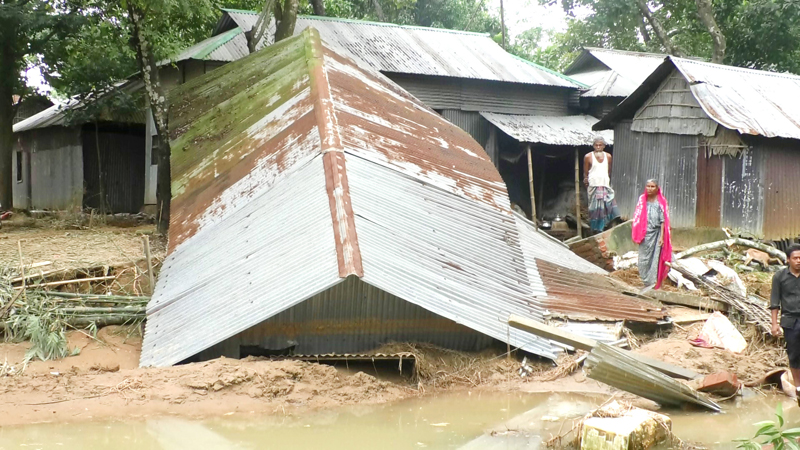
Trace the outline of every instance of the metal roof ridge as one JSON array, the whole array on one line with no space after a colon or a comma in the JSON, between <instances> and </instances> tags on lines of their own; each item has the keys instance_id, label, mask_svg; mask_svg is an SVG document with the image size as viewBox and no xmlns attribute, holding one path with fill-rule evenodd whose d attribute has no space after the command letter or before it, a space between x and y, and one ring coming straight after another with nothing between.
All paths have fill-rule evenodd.
<instances>
[{"instance_id":1,"label":"metal roof ridge","mask_svg":"<svg viewBox=\"0 0 800 450\"><path fill-rule=\"evenodd\" d=\"M327 16L305 15L299 15L296 17L304 19L358 24L409 29L416 29L428 31L446 32L447 33L473 35L489 37L491 33L476 32L443 28L429 27L414 25L397 24L390 22L381 22L335 17ZM258 11L245 10L229 8L220 8L222 11L253 15L258 15Z\"/></svg>"},{"instance_id":2,"label":"metal roof ridge","mask_svg":"<svg viewBox=\"0 0 800 450\"><path fill-rule=\"evenodd\" d=\"M669 56L669 59L673 61L682 74L686 76L684 69L679 65L686 63L700 65L720 70L748 73L759 76L769 76L794 80L800 81L800 75L789 72L776 72L765 70L714 63L706 61L702 61L693 59Z\"/></svg>"},{"instance_id":3,"label":"metal roof ridge","mask_svg":"<svg viewBox=\"0 0 800 450\"><path fill-rule=\"evenodd\" d=\"M243 32L238 26L228 31L214 36L215 37L219 37L219 41L213 44L216 45L210 45L201 51L199 51L190 57L190 59L202 59L206 57L219 48Z\"/></svg>"},{"instance_id":4,"label":"metal roof ridge","mask_svg":"<svg viewBox=\"0 0 800 450\"><path fill-rule=\"evenodd\" d=\"M314 107L320 138L320 150L323 156L323 165L325 173L326 187L330 205L340 278L345 278L350 275L363 276L363 263L355 227L355 216L353 212L343 147L337 118L331 97L331 89L325 67L323 45L318 31L311 26L304 31L306 56L311 84L311 95L314 100Z\"/></svg>"},{"instance_id":5,"label":"metal roof ridge","mask_svg":"<svg viewBox=\"0 0 800 450\"><path fill-rule=\"evenodd\" d=\"M574 84L579 88L588 89L590 86L576 80L564 74L548 68L539 64L533 62L509 52L506 52L511 56L531 66L561 78Z\"/></svg>"}]
</instances>

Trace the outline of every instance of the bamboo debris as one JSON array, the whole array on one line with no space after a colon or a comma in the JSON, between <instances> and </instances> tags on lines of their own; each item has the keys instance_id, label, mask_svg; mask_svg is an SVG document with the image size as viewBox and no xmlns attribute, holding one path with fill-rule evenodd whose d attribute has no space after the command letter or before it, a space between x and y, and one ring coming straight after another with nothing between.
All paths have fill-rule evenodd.
<instances>
[{"instance_id":1,"label":"bamboo debris","mask_svg":"<svg viewBox=\"0 0 800 450\"><path fill-rule=\"evenodd\" d=\"M70 293L68 292L48 291L45 293L49 296L77 299L82 299L85 301L106 300L129 301L139 301L146 302L150 300L150 296L124 296L118 295L96 294Z\"/></svg>"},{"instance_id":2,"label":"bamboo debris","mask_svg":"<svg viewBox=\"0 0 800 450\"><path fill-rule=\"evenodd\" d=\"M688 256L705 251L712 250L739 245L756 249L763 251L771 256L780 259L785 265L786 261L786 257L785 253L771 246L740 238L734 238L725 240L709 243L690 248L675 255L675 260L679 260Z\"/></svg>"},{"instance_id":3,"label":"bamboo debris","mask_svg":"<svg viewBox=\"0 0 800 450\"><path fill-rule=\"evenodd\" d=\"M111 276L95 277L75 279L44 283L42 284L34 285L32 286L39 287L60 286L68 284L72 284L86 282L103 281L116 279L116 276ZM25 289L25 285L14 287L14 289Z\"/></svg>"},{"instance_id":4,"label":"bamboo debris","mask_svg":"<svg viewBox=\"0 0 800 450\"><path fill-rule=\"evenodd\" d=\"M701 276L697 276L679 264L672 264L668 263L672 269L676 270L690 280L703 286L711 293L715 296L714 300L721 301L730 305L744 317L746 321L756 324L764 333L771 333L771 316L767 309L763 304L759 304L742 296L726 286L722 285L715 281Z\"/></svg>"}]
</instances>

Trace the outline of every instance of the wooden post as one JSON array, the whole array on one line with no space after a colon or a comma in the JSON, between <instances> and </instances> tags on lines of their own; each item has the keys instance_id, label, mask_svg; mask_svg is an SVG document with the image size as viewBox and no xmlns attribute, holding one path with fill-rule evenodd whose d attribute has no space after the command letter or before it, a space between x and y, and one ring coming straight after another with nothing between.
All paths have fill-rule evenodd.
<instances>
[{"instance_id":1,"label":"wooden post","mask_svg":"<svg viewBox=\"0 0 800 450\"><path fill-rule=\"evenodd\" d=\"M576 219L577 224L576 226L578 239L582 239L582 227L580 193L581 186L580 179L580 169L579 154L579 150L576 146L574 150L575 158L575 184L576 194L575 192L576 200Z\"/></svg>"},{"instance_id":2,"label":"wooden post","mask_svg":"<svg viewBox=\"0 0 800 450\"><path fill-rule=\"evenodd\" d=\"M149 236L145 235L142 237L147 266L149 285L149 290L151 295L153 294L155 286L151 253L149 241Z\"/></svg>"},{"instance_id":3,"label":"wooden post","mask_svg":"<svg viewBox=\"0 0 800 450\"><path fill-rule=\"evenodd\" d=\"M531 221L533 222L534 226L538 228L538 224L536 218L536 208L533 177L532 161L531 144L528 142L527 147L528 170L529 180L530 195L531 203Z\"/></svg>"}]
</instances>

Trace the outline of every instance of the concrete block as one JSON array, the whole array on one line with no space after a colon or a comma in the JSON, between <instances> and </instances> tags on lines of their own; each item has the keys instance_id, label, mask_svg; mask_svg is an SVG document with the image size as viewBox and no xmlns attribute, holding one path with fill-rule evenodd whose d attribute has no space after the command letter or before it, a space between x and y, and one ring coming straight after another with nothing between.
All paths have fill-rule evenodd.
<instances>
[{"instance_id":1,"label":"concrete block","mask_svg":"<svg viewBox=\"0 0 800 450\"><path fill-rule=\"evenodd\" d=\"M671 420L667 416L634 407L619 417L593 417L584 421L581 433L581 450L645 450L668 439L671 433Z\"/></svg>"},{"instance_id":2,"label":"concrete block","mask_svg":"<svg viewBox=\"0 0 800 450\"><path fill-rule=\"evenodd\" d=\"M741 383L735 375L724 371L705 376L700 383L698 390L702 392L708 392L723 396L732 396L737 392L741 385Z\"/></svg>"}]
</instances>

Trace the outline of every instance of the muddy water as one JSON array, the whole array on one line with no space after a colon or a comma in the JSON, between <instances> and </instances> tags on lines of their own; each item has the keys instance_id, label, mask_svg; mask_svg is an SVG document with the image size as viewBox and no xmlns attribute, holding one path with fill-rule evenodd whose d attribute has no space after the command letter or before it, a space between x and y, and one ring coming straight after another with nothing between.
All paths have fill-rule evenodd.
<instances>
[{"instance_id":1,"label":"muddy water","mask_svg":"<svg viewBox=\"0 0 800 450\"><path fill-rule=\"evenodd\" d=\"M484 392L423 398L375 407L336 409L297 416L281 414L262 416L240 412L221 418L199 421L170 418L153 419L141 422L119 423L42 424L0 429L0 449L160 449L167 450L190 449L323 449L327 450L372 448L389 449L427 448L434 449L507 449L539 448L542 440L571 426L570 418L578 417L602 402L603 398L565 394L508 394ZM676 434L685 440L702 443L712 448L733 448L732 439L751 435L755 430L753 423L770 418L778 401L784 402L787 424L800 424L800 409L784 397L751 396L747 399L727 404L723 414L670 412Z\"/></svg>"}]
</instances>

